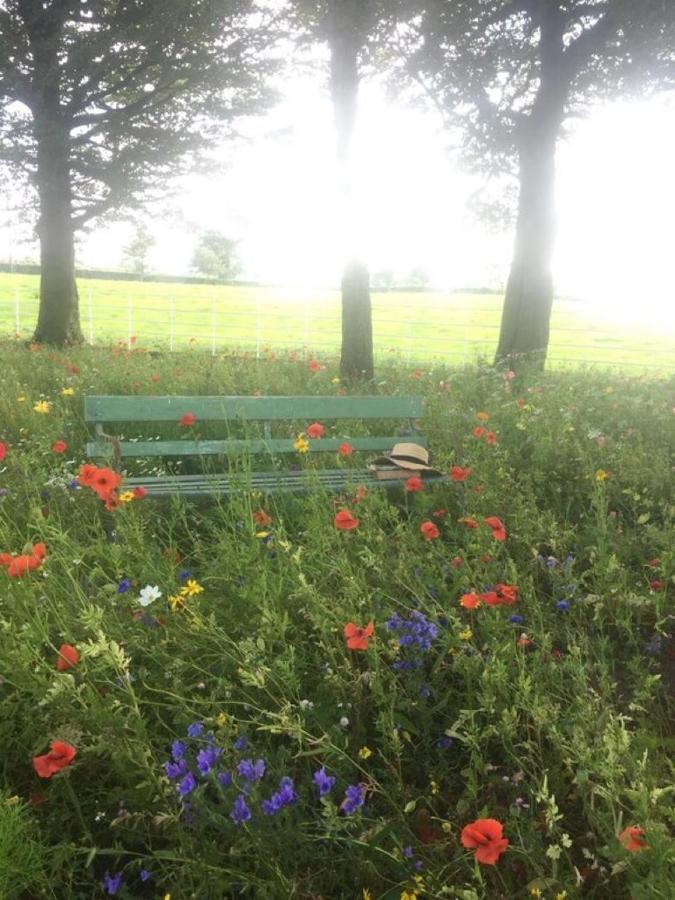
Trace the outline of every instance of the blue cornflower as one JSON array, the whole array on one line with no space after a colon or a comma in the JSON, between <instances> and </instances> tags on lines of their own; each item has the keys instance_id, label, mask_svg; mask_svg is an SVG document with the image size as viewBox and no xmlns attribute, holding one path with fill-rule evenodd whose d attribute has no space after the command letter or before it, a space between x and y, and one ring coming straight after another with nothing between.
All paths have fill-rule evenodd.
<instances>
[{"instance_id":1,"label":"blue cornflower","mask_svg":"<svg viewBox=\"0 0 675 900\"><path fill-rule=\"evenodd\" d=\"M279 781L279 790L273 794L269 800L264 800L261 805L262 811L267 815L274 815L286 806L290 805L296 801L298 797L294 790L293 780L290 777L286 776Z\"/></svg>"},{"instance_id":2,"label":"blue cornflower","mask_svg":"<svg viewBox=\"0 0 675 900\"><path fill-rule=\"evenodd\" d=\"M366 791L366 785L362 784L350 785L346 788L345 796L340 808L346 815L351 815L364 804Z\"/></svg>"},{"instance_id":3,"label":"blue cornflower","mask_svg":"<svg viewBox=\"0 0 675 900\"><path fill-rule=\"evenodd\" d=\"M516 624L521 624L524 622L524 618L522 615L514 614L509 616L509 622Z\"/></svg>"},{"instance_id":4,"label":"blue cornflower","mask_svg":"<svg viewBox=\"0 0 675 900\"><path fill-rule=\"evenodd\" d=\"M254 762L252 759L241 760L237 767L237 770L240 776L249 781L256 781L263 778L265 771L265 763L263 759L259 759Z\"/></svg>"},{"instance_id":5,"label":"blue cornflower","mask_svg":"<svg viewBox=\"0 0 675 900\"><path fill-rule=\"evenodd\" d=\"M182 569L179 573L179 579L182 581L186 581L192 578L192 574L189 570L185 569Z\"/></svg>"},{"instance_id":6,"label":"blue cornflower","mask_svg":"<svg viewBox=\"0 0 675 900\"><path fill-rule=\"evenodd\" d=\"M555 568L559 565L559 561L555 557L549 556L546 560L546 566L551 569Z\"/></svg>"},{"instance_id":7,"label":"blue cornflower","mask_svg":"<svg viewBox=\"0 0 675 900\"><path fill-rule=\"evenodd\" d=\"M559 611L563 612L569 609L569 602L566 600L561 600L556 603L556 607Z\"/></svg>"},{"instance_id":8,"label":"blue cornflower","mask_svg":"<svg viewBox=\"0 0 675 900\"><path fill-rule=\"evenodd\" d=\"M312 779L318 790L320 797L326 796L332 789L336 781L336 777L327 774L324 765L319 770L315 771Z\"/></svg>"},{"instance_id":9,"label":"blue cornflower","mask_svg":"<svg viewBox=\"0 0 675 900\"><path fill-rule=\"evenodd\" d=\"M204 727L202 722L194 722L188 726L187 731L187 735L194 738L199 737L203 732Z\"/></svg>"},{"instance_id":10,"label":"blue cornflower","mask_svg":"<svg viewBox=\"0 0 675 900\"><path fill-rule=\"evenodd\" d=\"M436 742L436 747L440 749L447 749L454 743L451 737L447 735L442 735Z\"/></svg>"},{"instance_id":11,"label":"blue cornflower","mask_svg":"<svg viewBox=\"0 0 675 900\"><path fill-rule=\"evenodd\" d=\"M575 562L575 558L572 554L568 554L564 560L562 564L562 569L566 571Z\"/></svg>"},{"instance_id":12,"label":"blue cornflower","mask_svg":"<svg viewBox=\"0 0 675 900\"><path fill-rule=\"evenodd\" d=\"M420 872L423 868L424 863L420 860L415 860L413 863L413 867L415 871Z\"/></svg>"},{"instance_id":13,"label":"blue cornflower","mask_svg":"<svg viewBox=\"0 0 675 900\"><path fill-rule=\"evenodd\" d=\"M79 490L80 486L78 481L76 478L71 480L68 484L68 488L73 491Z\"/></svg>"},{"instance_id":14,"label":"blue cornflower","mask_svg":"<svg viewBox=\"0 0 675 900\"><path fill-rule=\"evenodd\" d=\"M186 744L179 740L175 740L171 746L171 754L174 761L178 761L184 758L185 753L187 749Z\"/></svg>"},{"instance_id":15,"label":"blue cornflower","mask_svg":"<svg viewBox=\"0 0 675 900\"><path fill-rule=\"evenodd\" d=\"M144 882L148 881L152 876L152 874L149 870L145 869L142 869L139 873L139 878Z\"/></svg>"},{"instance_id":16,"label":"blue cornflower","mask_svg":"<svg viewBox=\"0 0 675 900\"><path fill-rule=\"evenodd\" d=\"M225 771L218 773L217 778L220 784L224 787L229 787L232 783L232 776L230 772Z\"/></svg>"},{"instance_id":17,"label":"blue cornflower","mask_svg":"<svg viewBox=\"0 0 675 900\"><path fill-rule=\"evenodd\" d=\"M183 797L192 792L197 786L196 778L189 770L179 783L178 788L178 793Z\"/></svg>"},{"instance_id":18,"label":"blue cornflower","mask_svg":"<svg viewBox=\"0 0 675 900\"><path fill-rule=\"evenodd\" d=\"M118 873L111 875L106 873L103 878L102 885L106 893L110 896L116 895L122 886L123 880L123 873Z\"/></svg>"},{"instance_id":19,"label":"blue cornflower","mask_svg":"<svg viewBox=\"0 0 675 900\"><path fill-rule=\"evenodd\" d=\"M385 622L387 630L397 632L399 647L417 647L422 651L429 650L433 641L437 637L438 629L436 625L428 620L422 612L416 610L411 612L410 616L407 620L395 613Z\"/></svg>"},{"instance_id":20,"label":"blue cornflower","mask_svg":"<svg viewBox=\"0 0 675 900\"><path fill-rule=\"evenodd\" d=\"M246 799L242 793L236 799L229 815L234 824L241 824L251 819L251 811L246 802Z\"/></svg>"},{"instance_id":21,"label":"blue cornflower","mask_svg":"<svg viewBox=\"0 0 675 900\"><path fill-rule=\"evenodd\" d=\"M411 859L413 857L414 853L414 852L411 846L408 846L404 847L402 852L404 857L407 859Z\"/></svg>"},{"instance_id":22,"label":"blue cornflower","mask_svg":"<svg viewBox=\"0 0 675 900\"><path fill-rule=\"evenodd\" d=\"M124 579L119 582L117 589L117 593L121 594L125 593L131 589L132 585L132 581L128 579Z\"/></svg>"},{"instance_id":23,"label":"blue cornflower","mask_svg":"<svg viewBox=\"0 0 675 900\"><path fill-rule=\"evenodd\" d=\"M248 745L248 740L246 736L242 735L235 740L233 745L235 750L240 751L244 750Z\"/></svg>"},{"instance_id":24,"label":"blue cornflower","mask_svg":"<svg viewBox=\"0 0 675 900\"><path fill-rule=\"evenodd\" d=\"M183 759L176 763L168 761L164 766L167 777L172 780L179 778L186 774L188 770L186 761Z\"/></svg>"},{"instance_id":25,"label":"blue cornflower","mask_svg":"<svg viewBox=\"0 0 675 900\"><path fill-rule=\"evenodd\" d=\"M197 756L197 766L201 775L207 775L215 765L222 753L222 749L210 743L208 746L200 750Z\"/></svg>"},{"instance_id":26,"label":"blue cornflower","mask_svg":"<svg viewBox=\"0 0 675 900\"><path fill-rule=\"evenodd\" d=\"M428 699L431 695L431 691L429 687L424 685L419 688L419 694L422 699Z\"/></svg>"}]
</instances>

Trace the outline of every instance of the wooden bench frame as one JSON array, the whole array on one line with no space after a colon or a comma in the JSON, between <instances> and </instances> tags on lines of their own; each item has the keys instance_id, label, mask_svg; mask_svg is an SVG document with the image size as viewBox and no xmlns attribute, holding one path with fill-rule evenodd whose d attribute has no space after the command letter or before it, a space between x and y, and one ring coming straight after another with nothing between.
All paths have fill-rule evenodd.
<instances>
[{"instance_id":1,"label":"wooden bench frame","mask_svg":"<svg viewBox=\"0 0 675 900\"><path fill-rule=\"evenodd\" d=\"M337 492L356 484L389 488L401 485L400 481L379 481L370 470L349 467L325 469L313 467L290 469L271 468L264 471L239 471L231 463L256 455L268 456L273 466L278 464L280 455L292 454L299 460L294 437L272 437L273 423L303 423L294 430L295 435L313 421L325 423L335 420L370 420L397 419L407 423L407 429L399 435L309 439L309 458L319 452L337 452L340 445L347 441L356 451L387 452L398 442L406 438L424 446L425 438L415 430L423 411L423 398L412 396L336 396L91 396L85 397L84 416L88 425L93 425L96 439L86 444L88 457L109 459L119 471L124 458L159 457L225 457L229 470L220 474L173 475L125 478L124 488L145 487L149 497L163 497L177 494L194 498L254 491L269 493L287 492L302 493L316 488ZM248 423L262 423L262 435L251 439L236 437L217 440L188 438L180 440L127 440L106 431L103 427L127 422L142 423L178 423L185 413L195 414L195 429L205 422L219 422L239 430ZM447 476L430 476L430 481L448 481Z\"/></svg>"}]
</instances>

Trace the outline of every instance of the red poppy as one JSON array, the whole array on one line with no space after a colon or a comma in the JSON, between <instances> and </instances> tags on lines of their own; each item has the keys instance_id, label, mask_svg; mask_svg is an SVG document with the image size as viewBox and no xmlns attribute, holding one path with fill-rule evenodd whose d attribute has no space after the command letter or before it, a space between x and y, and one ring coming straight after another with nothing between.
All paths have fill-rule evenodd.
<instances>
[{"instance_id":1,"label":"red poppy","mask_svg":"<svg viewBox=\"0 0 675 900\"><path fill-rule=\"evenodd\" d=\"M311 358L308 363L308 368L310 372L315 373L320 371L324 368L315 358Z\"/></svg>"},{"instance_id":2,"label":"red poppy","mask_svg":"<svg viewBox=\"0 0 675 900\"><path fill-rule=\"evenodd\" d=\"M63 453L67 448L67 443L61 440L56 440L52 446L52 452L59 454Z\"/></svg>"},{"instance_id":3,"label":"red poppy","mask_svg":"<svg viewBox=\"0 0 675 900\"><path fill-rule=\"evenodd\" d=\"M344 635L348 649L353 650L365 651L368 648L369 640L374 634L374 624L371 620L368 625L364 627L358 626L350 622L344 626Z\"/></svg>"},{"instance_id":4,"label":"red poppy","mask_svg":"<svg viewBox=\"0 0 675 900\"><path fill-rule=\"evenodd\" d=\"M480 439L481 438L485 435L485 428L482 426L476 426L473 430L473 436Z\"/></svg>"},{"instance_id":5,"label":"red poppy","mask_svg":"<svg viewBox=\"0 0 675 900\"><path fill-rule=\"evenodd\" d=\"M346 442L343 443L338 446L338 452L339 456L344 457L350 456L354 451L355 448L350 444Z\"/></svg>"},{"instance_id":6,"label":"red poppy","mask_svg":"<svg viewBox=\"0 0 675 900\"><path fill-rule=\"evenodd\" d=\"M101 467L96 470L89 485L99 496L102 499L107 501L113 498L113 494L121 484L122 480L121 476L108 467Z\"/></svg>"},{"instance_id":7,"label":"red poppy","mask_svg":"<svg viewBox=\"0 0 675 900\"><path fill-rule=\"evenodd\" d=\"M59 649L56 664L57 671L65 671L76 666L80 659L80 655L77 649L73 646L69 644L62 644Z\"/></svg>"},{"instance_id":8,"label":"red poppy","mask_svg":"<svg viewBox=\"0 0 675 900\"><path fill-rule=\"evenodd\" d=\"M259 508L259 510L253 512L253 518L256 524L267 527L272 524L272 517L263 510Z\"/></svg>"},{"instance_id":9,"label":"red poppy","mask_svg":"<svg viewBox=\"0 0 675 900\"><path fill-rule=\"evenodd\" d=\"M0 557L0 564L6 567L6 570L9 577L20 577L24 575L29 571L39 568L45 558L46 550L44 543L40 543L33 546L30 553L13 556L10 554L2 554Z\"/></svg>"},{"instance_id":10,"label":"red poppy","mask_svg":"<svg viewBox=\"0 0 675 900\"><path fill-rule=\"evenodd\" d=\"M461 557L459 556L455 556L451 561L451 563L450 563L453 567L458 568L462 566L463 565L463 561Z\"/></svg>"},{"instance_id":11,"label":"red poppy","mask_svg":"<svg viewBox=\"0 0 675 900\"><path fill-rule=\"evenodd\" d=\"M461 844L468 849L475 849L475 859L480 863L487 865L494 865L509 845L509 840L503 837L503 825L498 821L491 818L478 819L464 827L461 833Z\"/></svg>"},{"instance_id":12,"label":"red poppy","mask_svg":"<svg viewBox=\"0 0 675 900\"><path fill-rule=\"evenodd\" d=\"M620 842L625 849L630 852L635 852L650 848L644 839L645 831L639 827L632 826L624 829L618 836Z\"/></svg>"},{"instance_id":13,"label":"red poppy","mask_svg":"<svg viewBox=\"0 0 675 900\"><path fill-rule=\"evenodd\" d=\"M91 486L94 478L97 472L97 467L90 464L83 464L80 468L77 479L80 484L84 486Z\"/></svg>"},{"instance_id":14,"label":"red poppy","mask_svg":"<svg viewBox=\"0 0 675 900\"><path fill-rule=\"evenodd\" d=\"M518 587L514 585L509 585L499 583L495 585L495 590L499 597L500 603L507 605L513 605L517 599Z\"/></svg>"},{"instance_id":15,"label":"red poppy","mask_svg":"<svg viewBox=\"0 0 675 900\"><path fill-rule=\"evenodd\" d=\"M7 452L7 447L5 443L4 442L0 442L0 462L3 461L6 456Z\"/></svg>"},{"instance_id":16,"label":"red poppy","mask_svg":"<svg viewBox=\"0 0 675 900\"><path fill-rule=\"evenodd\" d=\"M497 439L495 434L491 431L486 432L486 443L490 445L493 445L497 443Z\"/></svg>"},{"instance_id":17,"label":"red poppy","mask_svg":"<svg viewBox=\"0 0 675 900\"><path fill-rule=\"evenodd\" d=\"M447 509L443 508L440 508L432 512L433 518L443 520L447 515Z\"/></svg>"},{"instance_id":18,"label":"red poppy","mask_svg":"<svg viewBox=\"0 0 675 900\"><path fill-rule=\"evenodd\" d=\"M498 517L492 516L484 519L484 523L492 529L492 536L496 541L506 541L507 535L504 524L502 522Z\"/></svg>"},{"instance_id":19,"label":"red poppy","mask_svg":"<svg viewBox=\"0 0 675 900\"><path fill-rule=\"evenodd\" d=\"M44 755L33 757L33 767L40 778L51 778L53 775L71 764L76 754L76 749L68 743L59 741L52 741L50 744L50 751Z\"/></svg>"},{"instance_id":20,"label":"red poppy","mask_svg":"<svg viewBox=\"0 0 675 900\"><path fill-rule=\"evenodd\" d=\"M317 439L323 437L325 433L325 429L324 426L317 422L314 422L305 429L305 433L309 439Z\"/></svg>"},{"instance_id":21,"label":"red poppy","mask_svg":"<svg viewBox=\"0 0 675 900\"><path fill-rule=\"evenodd\" d=\"M179 421L179 425L182 427L189 427L195 424L196 417L192 412L188 412L183 414Z\"/></svg>"},{"instance_id":22,"label":"red poppy","mask_svg":"<svg viewBox=\"0 0 675 900\"><path fill-rule=\"evenodd\" d=\"M410 476L405 482L405 492L419 492L423 491L423 484L422 479L416 476Z\"/></svg>"},{"instance_id":23,"label":"red poppy","mask_svg":"<svg viewBox=\"0 0 675 900\"><path fill-rule=\"evenodd\" d=\"M663 590L665 586L665 582L660 579L654 579L650 581L650 589L653 591L658 591Z\"/></svg>"},{"instance_id":24,"label":"red poppy","mask_svg":"<svg viewBox=\"0 0 675 900\"><path fill-rule=\"evenodd\" d=\"M340 530L352 530L358 527L360 520L353 517L348 509L342 509L334 516L334 526Z\"/></svg>"},{"instance_id":25,"label":"red poppy","mask_svg":"<svg viewBox=\"0 0 675 900\"><path fill-rule=\"evenodd\" d=\"M145 498L147 495L147 488L140 486L134 488L133 491L134 498L138 500Z\"/></svg>"},{"instance_id":26,"label":"red poppy","mask_svg":"<svg viewBox=\"0 0 675 900\"><path fill-rule=\"evenodd\" d=\"M460 517L457 522L464 524L469 528L474 529L478 527L478 524L476 520L470 517Z\"/></svg>"},{"instance_id":27,"label":"red poppy","mask_svg":"<svg viewBox=\"0 0 675 900\"><path fill-rule=\"evenodd\" d=\"M450 476L452 481L457 482L463 482L468 478L472 471L470 467L465 468L458 466L453 466L450 470Z\"/></svg>"},{"instance_id":28,"label":"red poppy","mask_svg":"<svg viewBox=\"0 0 675 900\"><path fill-rule=\"evenodd\" d=\"M471 592L461 596L459 602L461 606L467 609L474 609L478 607L481 603L481 595Z\"/></svg>"},{"instance_id":29,"label":"red poppy","mask_svg":"<svg viewBox=\"0 0 675 900\"><path fill-rule=\"evenodd\" d=\"M658 568L660 565L660 559L658 558L654 558L648 561L648 565L653 568ZM0 455L0 459L2 458Z\"/></svg>"},{"instance_id":30,"label":"red poppy","mask_svg":"<svg viewBox=\"0 0 675 900\"><path fill-rule=\"evenodd\" d=\"M480 594L481 599L487 606L496 606L500 604L500 597L496 591L490 591Z\"/></svg>"},{"instance_id":31,"label":"red poppy","mask_svg":"<svg viewBox=\"0 0 675 900\"><path fill-rule=\"evenodd\" d=\"M420 530L426 541L432 541L440 536L440 532L437 526L429 520L425 520L420 526Z\"/></svg>"}]
</instances>

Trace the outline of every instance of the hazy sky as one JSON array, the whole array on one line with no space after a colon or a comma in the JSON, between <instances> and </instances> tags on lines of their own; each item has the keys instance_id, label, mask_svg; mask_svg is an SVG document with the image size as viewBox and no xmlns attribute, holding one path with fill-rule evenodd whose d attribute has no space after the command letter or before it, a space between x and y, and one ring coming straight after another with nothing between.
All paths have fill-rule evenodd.
<instances>
[{"instance_id":1,"label":"hazy sky","mask_svg":"<svg viewBox=\"0 0 675 900\"><path fill-rule=\"evenodd\" d=\"M151 256L151 268L168 273L188 273L196 230L215 227L240 240L246 278L292 284L336 284L342 262L336 216L333 119L330 106L319 77L291 82L284 103L263 120L247 126L254 139L236 149L224 147L223 158L229 162L218 175L184 180L181 194L171 201L171 213L154 211L146 217L157 242ZM618 313L637 299L642 309L659 307L673 319L675 304L672 254L675 195L675 94L648 101L604 107L574 125L574 133L559 149L558 188L559 232L555 265L558 290L612 306ZM467 198L482 182L464 173L447 149L449 138L434 115L387 102L378 85L363 86L355 154L361 202L360 226L370 270L392 269L402 274L419 265L440 288L501 282L506 277L513 235L492 234L475 222L467 208ZM122 223L97 230L80 245L78 263L117 268L132 227ZM8 255L8 229L0 227L0 260Z\"/></svg>"}]
</instances>

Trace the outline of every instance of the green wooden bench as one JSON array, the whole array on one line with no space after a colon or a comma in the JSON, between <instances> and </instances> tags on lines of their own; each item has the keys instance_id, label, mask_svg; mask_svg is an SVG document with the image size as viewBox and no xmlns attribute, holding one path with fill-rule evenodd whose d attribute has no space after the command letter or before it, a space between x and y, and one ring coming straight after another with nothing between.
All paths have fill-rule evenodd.
<instances>
[{"instance_id":1,"label":"green wooden bench","mask_svg":"<svg viewBox=\"0 0 675 900\"><path fill-rule=\"evenodd\" d=\"M143 486L151 498L178 494L194 498L232 494L245 491L302 493L317 488L338 492L353 484L391 488L398 483L377 480L367 468L321 468L314 465L315 454L328 452L337 453L340 444L347 442L356 450L371 454L390 450L404 436L424 446L424 437L415 430L424 406L420 397L364 396L351 397L329 396L87 396L85 400L85 420L94 430L94 439L86 445L89 458L105 458L120 470L124 459L149 457L162 458L198 457L204 469L208 458L217 463L219 473L204 471L200 474L167 473L148 477L125 477L124 489ZM291 466L288 454L297 465L302 459L293 445L297 434L315 420L326 425L332 420L398 420L399 434L379 436L327 437L309 440L310 452L303 456L301 465ZM119 429L123 422L155 426L155 431L173 422L176 431L187 431L185 438L176 440L125 438ZM223 438L194 440L193 434L213 422L227 435ZM196 422L189 430L178 428L181 416L193 412ZM264 471L252 470L252 462L260 459L265 463ZM429 481L447 481L447 476L430 476Z\"/></svg>"}]
</instances>

